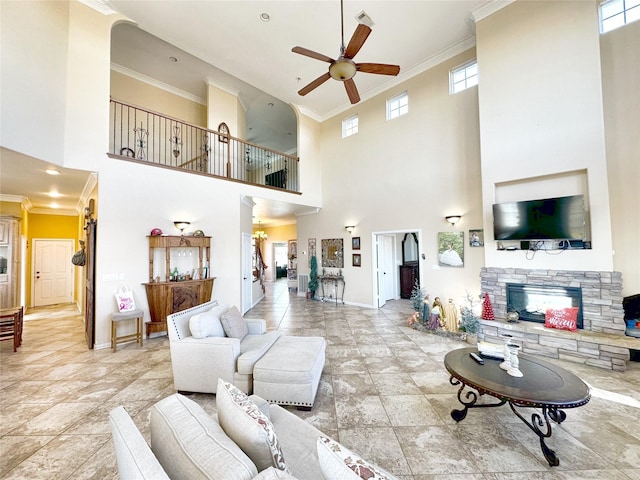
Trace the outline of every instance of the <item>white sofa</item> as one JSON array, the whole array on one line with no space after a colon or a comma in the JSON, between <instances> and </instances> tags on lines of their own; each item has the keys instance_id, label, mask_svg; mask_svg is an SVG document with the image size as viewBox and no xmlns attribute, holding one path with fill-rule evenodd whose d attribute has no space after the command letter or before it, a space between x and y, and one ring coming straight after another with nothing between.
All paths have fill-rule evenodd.
<instances>
[{"instance_id":1,"label":"white sofa","mask_svg":"<svg viewBox=\"0 0 640 480\"><path fill-rule=\"evenodd\" d=\"M110 411L110 422L120 478L124 480L141 479L163 480L167 479L264 480L356 480L362 478L373 478L383 480L395 480L394 476L380 468L365 461L292 413L277 405L268 403L253 395L250 403L264 413L274 432L289 473L271 466L257 467L249 456L255 454L239 447L240 443L231 439L234 433L228 431L229 413L227 409L226 431L217 416L223 414L218 406L218 415L210 416L195 402L179 394L174 394L158 402L151 408L150 417L151 449L122 405ZM237 418L238 429L245 430L246 419Z\"/></svg>"},{"instance_id":2,"label":"white sofa","mask_svg":"<svg viewBox=\"0 0 640 480\"><path fill-rule=\"evenodd\" d=\"M278 331L266 332L266 324L265 320L245 319L250 332L241 340L224 336L211 336L204 338L193 338L190 326L190 320L193 316L214 310L219 317L230 309L230 305L220 305L214 300L167 316L167 324L175 389L180 392L216 393L218 377L233 384L246 393L251 393L253 381L253 366L264 355L280 336Z\"/></svg>"}]
</instances>

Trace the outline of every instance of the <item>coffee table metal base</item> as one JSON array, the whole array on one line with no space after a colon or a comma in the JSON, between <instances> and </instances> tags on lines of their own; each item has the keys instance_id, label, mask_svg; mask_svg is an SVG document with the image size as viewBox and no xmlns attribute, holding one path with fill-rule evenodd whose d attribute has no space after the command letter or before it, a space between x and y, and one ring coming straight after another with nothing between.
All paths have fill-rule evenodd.
<instances>
[{"instance_id":1,"label":"coffee table metal base","mask_svg":"<svg viewBox=\"0 0 640 480\"><path fill-rule=\"evenodd\" d=\"M508 403L514 414L519 418L539 437L541 449L550 466L559 466L559 460L554 451L547 446L545 440L552 435L551 423L561 424L566 418L565 409L580 407L590 401L590 389L580 378L565 369L529 355L521 355L519 368L523 373L523 377L512 377L499 367L500 359L485 358L483 364L478 364L470 357L470 353L478 353L476 348L462 348L446 353L444 360L445 367L451 376L450 383L455 386L459 386L457 397L463 408L453 410L450 415L457 423L465 418L469 409L499 407ZM479 397L486 394L495 399L494 403L486 402L478 403ZM531 415L523 413L525 408L535 409Z\"/></svg>"},{"instance_id":2,"label":"coffee table metal base","mask_svg":"<svg viewBox=\"0 0 640 480\"><path fill-rule=\"evenodd\" d=\"M531 422L515 407L524 408L534 408L527 405L518 404L518 403L504 399L494 403L487 403L477 404L478 398L485 393L480 391L468 390L463 394L463 390L468 386L456 378L451 375L450 383L455 386L460 385L457 395L458 399L465 408L459 409L453 409L450 416L457 422L461 421L466 417L468 409L475 408L484 408L499 407L508 403L515 415L519 418L539 437L541 450L545 458L551 467L559 465L559 460L554 451L546 445L545 439L550 437L552 433L551 421L560 424L566 419L566 413L556 407L541 406L542 414L535 412L531 414Z\"/></svg>"}]
</instances>

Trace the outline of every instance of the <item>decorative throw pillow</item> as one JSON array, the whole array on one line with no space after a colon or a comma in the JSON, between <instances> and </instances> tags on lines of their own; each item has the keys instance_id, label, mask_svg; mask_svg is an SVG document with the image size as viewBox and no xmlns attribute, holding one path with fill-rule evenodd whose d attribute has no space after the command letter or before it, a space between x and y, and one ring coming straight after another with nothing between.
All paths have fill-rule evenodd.
<instances>
[{"instance_id":1,"label":"decorative throw pillow","mask_svg":"<svg viewBox=\"0 0 640 480\"><path fill-rule=\"evenodd\" d=\"M210 337L224 337L225 333L220 320L221 319L213 313L209 311L194 315L189 320L189 325L192 337L200 339Z\"/></svg>"},{"instance_id":2,"label":"decorative throw pillow","mask_svg":"<svg viewBox=\"0 0 640 480\"><path fill-rule=\"evenodd\" d=\"M271 466L290 474L288 465L285 461L272 423L249 398L247 395L231 384L219 378L216 395L216 405L219 423L225 432L243 451L254 463L260 472Z\"/></svg>"},{"instance_id":3,"label":"decorative throw pillow","mask_svg":"<svg viewBox=\"0 0 640 480\"><path fill-rule=\"evenodd\" d=\"M372 480L398 480L394 476L379 467L369 463L336 441L321 435L317 440L317 449L320 466L323 474L326 480L357 480L361 479Z\"/></svg>"},{"instance_id":4,"label":"decorative throw pillow","mask_svg":"<svg viewBox=\"0 0 640 480\"><path fill-rule=\"evenodd\" d=\"M255 477L251 480L299 480L292 475L281 470L275 469L274 467L270 467L262 471Z\"/></svg>"},{"instance_id":5,"label":"decorative throw pillow","mask_svg":"<svg viewBox=\"0 0 640 480\"><path fill-rule=\"evenodd\" d=\"M577 331L577 316L579 307L569 307L571 308L557 309L547 309L546 311L544 327L562 329L572 331Z\"/></svg>"},{"instance_id":6,"label":"decorative throw pillow","mask_svg":"<svg viewBox=\"0 0 640 480\"><path fill-rule=\"evenodd\" d=\"M240 313L237 307L233 306L223 313L220 318L225 332L228 337L235 338L239 338L241 341L248 333L248 327L246 322Z\"/></svg>"}]
</instances>

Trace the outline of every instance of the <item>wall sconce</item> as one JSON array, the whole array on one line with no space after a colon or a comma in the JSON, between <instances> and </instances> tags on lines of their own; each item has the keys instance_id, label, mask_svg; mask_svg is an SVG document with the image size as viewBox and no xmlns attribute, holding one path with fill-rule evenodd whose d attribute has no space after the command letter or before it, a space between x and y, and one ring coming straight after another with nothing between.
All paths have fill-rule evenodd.
<instances>
[{"instance_id":1,"label":"wall sconce","mask_svg":"<svg viewBox=\"0 0 640 480\"><path fill-rule=\"evenodd\" d=\"M345 229L351 234L355 228L356 227L351 225L349 226L345 226Z\"/></svg>"},{"instance_id":2,"label":"wall sconce","mask_svg":"<svg viewBox=\"0 0 640 480\"><path fill-rule=\"evenodd\" d=\"M174 221L174 225L181 231L181 235L184 235L184 231L190 224L190 222L184 221Z\"/></svg>"},{"instance_id":3,"label":"wall sconce","mask_svg":"<svg viewBox=\"0 0 640 480\"><path fill-rule=\"evenodd\" d=\"M445 219L445 220L452 225L455 225L459 220L460 222L461 216L459 215L454 215L450 216L446 216Z\"/></svg>"}]
</instances>

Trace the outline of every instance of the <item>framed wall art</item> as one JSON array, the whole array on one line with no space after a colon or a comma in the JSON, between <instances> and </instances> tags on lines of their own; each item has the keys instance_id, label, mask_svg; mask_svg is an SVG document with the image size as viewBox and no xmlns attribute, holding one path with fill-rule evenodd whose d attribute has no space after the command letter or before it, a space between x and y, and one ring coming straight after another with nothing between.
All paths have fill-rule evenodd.
<instances>
[{"instance_id":1,"label":"framed wall art","mask_svg":"<svg viewBox=\"0 0 640 480\"><path fill-rule=\"evenodd\" d=\"M353 237L352 240L352 250L360 250L360 237Z\"/></svg>"},{"instance_id":2,"label":"framed wall art","mask_svg":"<svg viewBox=\"0 0 640 480\"><path fill-rule=\"evenodd\" d=\"M475 229L473 230L469 230L469 245L472 247L480 247L484 246L484 242L483 231L482 229Z\"/></svg>"},{"instance_id":3,"label":"framed wall art","mask_svg":"<svg viewBox=\"0 0 640 480\"><path fill-rule=\"evenodd\" d=\"M322 257L322 267L337 268L344 268L344 257L343 253L344 249L343 244L343 239L321 239Z\"/></svg>"},{"instance_id":4,"label":"framed wall art","mask_svg":"<svg viewBox=\"0 0 640 480\"><path fill-rule=\"evenodd\" d=\"M352 254L352 265L355 267L360 267L361 265L361 254Z\"/></svg>"},{"instance_id":5,"label":"framed wall art","mask_svg":"<svg viewBox=\"0 0 640 480\"><path fill-rule=\"evenodd\" d=\"M451 267L464 267L464 232L440 232L438 235L438 257L440 266Z\"/></svg>"}]
</instances>

